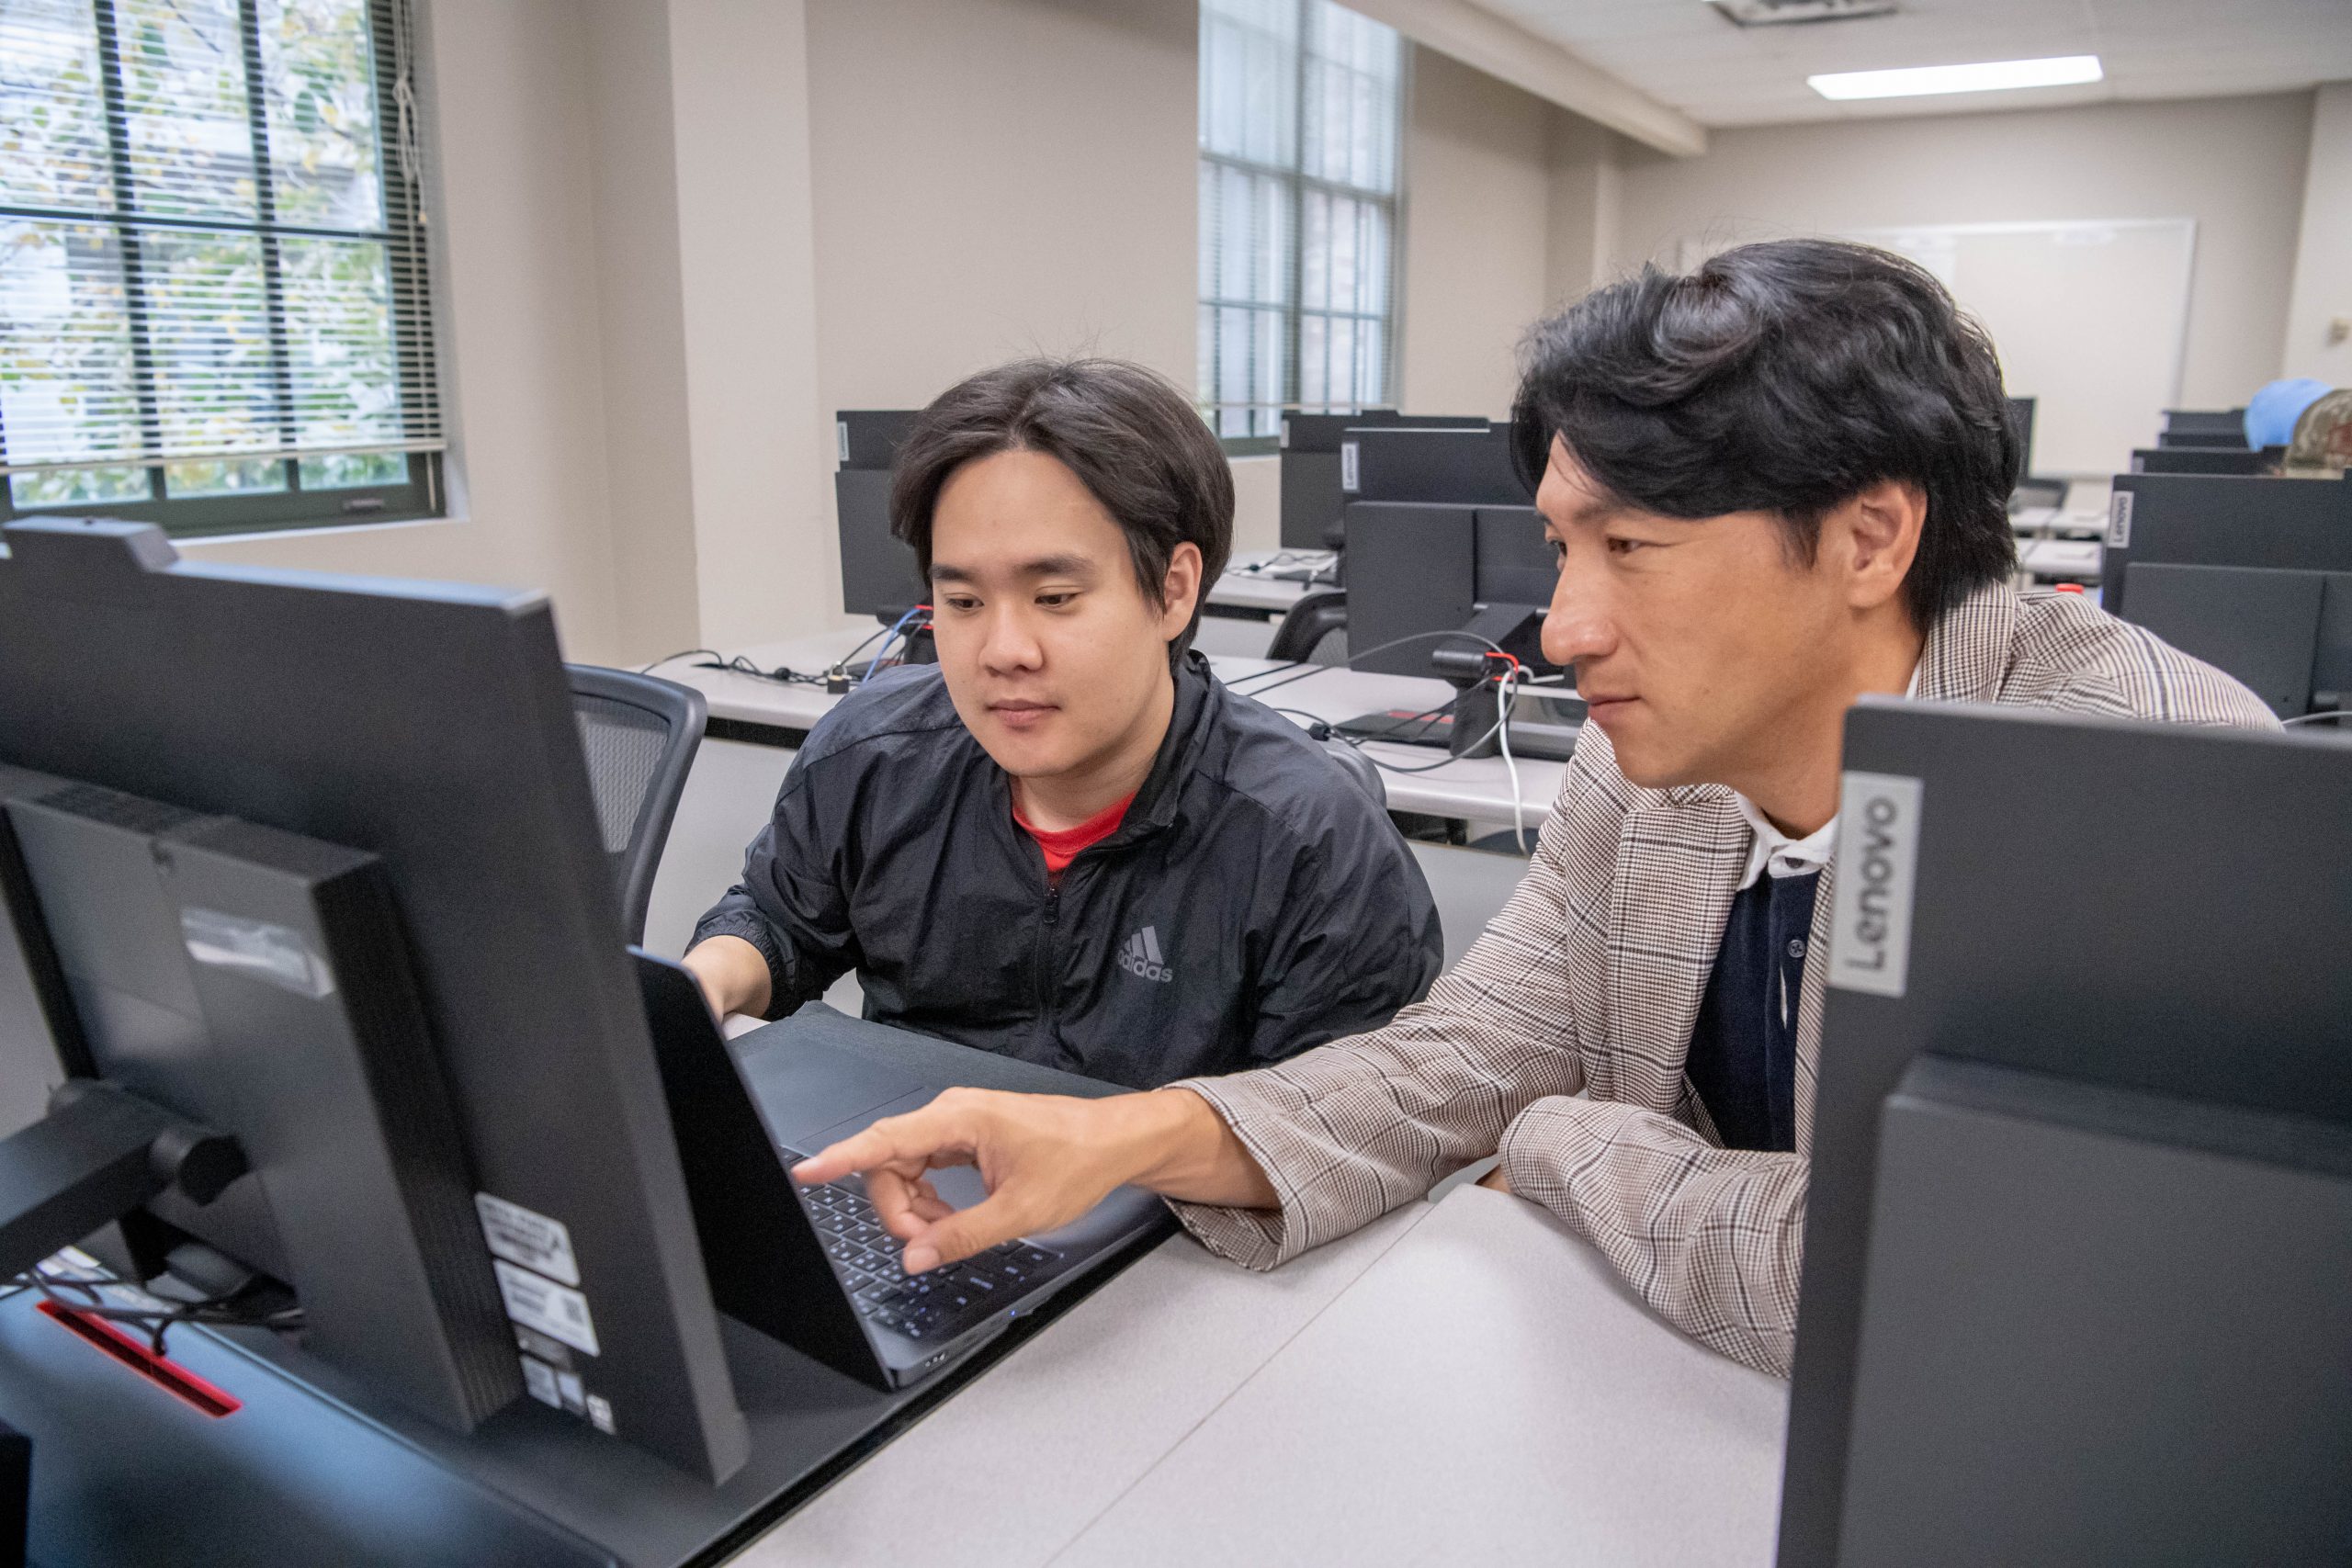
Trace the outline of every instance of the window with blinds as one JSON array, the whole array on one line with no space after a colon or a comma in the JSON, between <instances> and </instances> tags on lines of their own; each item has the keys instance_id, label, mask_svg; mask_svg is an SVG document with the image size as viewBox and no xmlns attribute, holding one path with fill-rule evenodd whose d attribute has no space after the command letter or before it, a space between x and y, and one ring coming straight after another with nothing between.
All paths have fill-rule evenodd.
<instances>
[{"instance_id":1,"label":"window with blinds","mask_svg":"<svg viewBox=\"0 0 2352 1568\"><path fill-rule=\"evenodd\" d=\"M154 520L179 534L436 514L442 439L433 353L404 0L0 0L0 514L59 510Z\"/></svg>"},{"instance_id":2,"label":"window with blinds","mask_svg":"<svg viewBox=\"0 0 2352 1568\"><path fill-rule=\"evenodd\" d=\"M1395 275L1398 237L1399 152L1405 54L1396 31L1326 0L1203 0L1200 10L1198 389L1204 411L1229 446L1272 446L1285 409L1348 412L1390 401L1395 378Z\"/></svg>"}]
</instances>

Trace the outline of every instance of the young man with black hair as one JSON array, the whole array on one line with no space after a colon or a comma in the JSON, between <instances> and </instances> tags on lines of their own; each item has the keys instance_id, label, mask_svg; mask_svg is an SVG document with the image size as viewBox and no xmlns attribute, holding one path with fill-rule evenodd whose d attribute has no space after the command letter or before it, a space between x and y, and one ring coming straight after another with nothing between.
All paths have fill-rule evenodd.
<instances>
[{"instance_id":1,"label":"young man with black hair","mask_svg":"<svg viewBox=\"0 0 2352 1568\"><path fill-rule=\"evenodd\" d=\"M890 671L842 702L809 733L734 889L701 920L686 959L717 1011L781 1016L856 969L871 1018L1134 1088L1270 1063L1344 1033L1376 1026L1425 992L1442 959L1439 921L1420 868L1377 802L1287 719L1222 687L1191 647L1203 592L1229 555L1234 502L1229 467L1217 441L1181 393L1147 369L1116 362L1032 360L974 376L926 408L899 450L891 495L892 530L913 547L933 592L937 667Z\"/></svg>"},{"instance_id":2,"label":"young man with black hair","mask_svg":"<svg viewBox=\"0 0 2352 1568\"><path fill-rule=\"evenodd\" d=\"M2017 592L2006 500L2020 467L1992 345L1928 275L1898 256L1815 240L1745 246L1678 277L1654 270L1596 292L1531 333L1524 351L1516 430L1560 569L1542 638L1548 657L1573 667L1591 713L1528 875L1469 954L1390 1024L1265 1069L1096 1102L958 1091L825 1151L798 1169L810 1181L858 1169L914 1270L1067 1220L1123 1181L1162 1191L1204 1244L1249 1267L1268 1268L1421 1194L1449 1170L1499 1151L1501 1185L1548 1208L1598 1247L1661 1314L1726 1356L1785 1374L1793 1343L1844 712L1863 693L2260 728L2276 721L2239 683L2072 595ZM992 1196L960 1214L944 1207L922 1176L930 1163L970 1158L988 1171Z\"/></svg>"}]
</instances>

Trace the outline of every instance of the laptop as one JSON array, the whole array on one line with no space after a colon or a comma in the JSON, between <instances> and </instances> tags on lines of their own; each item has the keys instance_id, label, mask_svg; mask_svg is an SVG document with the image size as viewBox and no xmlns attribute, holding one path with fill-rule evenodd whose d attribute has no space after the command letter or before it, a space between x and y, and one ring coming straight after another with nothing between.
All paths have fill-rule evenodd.
<instances>
[{"instance_id":1,"label":"laptop","mask_svg":"<svg viewBox=\"0 0 2352 1568\"><path fill-rule=\"evenodd\" d=\"M740 1056L716 1026L698 984L681 964L632 949L714 1299L720 1310L843 1372L885 1390L905 1389L964 1358L1057 1294L1125 1256L1132 1245L1170 1231L1174 1222L1158 1197L1123 1187L1074 1224L1001 1246L969 1259L910 1277L899 1265L903 1245L884 1229L858 1178L804 1189L787 1175L792 1165L886 1117L915 1110L948 1087L1009 1076L1086 1095L1114 1093L1113 1087L982 1055L967 1076L903 1066L906 1059L938 1061L956 1048L923 1040L924 1051L889 1050L903 1032L811 1004L763 1033L761 1046ZM987 1196L977 1168L960 1166L932 1172L932 1185L949 1204L967 1208Z\"/></svg>"}]
</instances>

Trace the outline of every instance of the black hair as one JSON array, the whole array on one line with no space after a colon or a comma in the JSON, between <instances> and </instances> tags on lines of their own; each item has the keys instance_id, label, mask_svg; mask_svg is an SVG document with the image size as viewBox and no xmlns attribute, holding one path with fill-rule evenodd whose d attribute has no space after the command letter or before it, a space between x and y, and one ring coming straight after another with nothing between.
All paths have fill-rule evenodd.
<instances>
[{"instance_id":1,"label":"black hair","mask_svg":"<svg viewBox=\"0 0 2352 1568\"><path fill-rule=\"evenodd\" d=\"M1920 542L1902 591L1913 624L1923 631L1974 591L2015 570L2015 542L2006 506L2025 457L2009 421L1997 356L1988 337L1930 274L1905 258L1859 243L1809 239L1748 244L1714 256L1687 276L1646 266L1639 275L1597 290L1532 329L1522 343L1512 440L1514 460L1532 489L1541 481L1556 434L1588 475L1617 502L1668 517L1693 519L1747 510L1778 513L1795 558L1812 564L1826 514L1877 482L1916 482L1928 501Z\"/></svg>"},{"instance_id":2,"label":"black hair","mask_svg":"<svg viewBox=\"0 0 2352 1568\"><path fill-rule=\"evenodd\" d=\"M950 389L922 411L898 452L890 498L891 532L914 548L925 580L931 571L933 513L939 493L956 469L977 458L1012 449L1050 455L1070 469L1124 532L1138 584L1148 603L1164 607L1164 579L1176 547L1189 541L1201 550L1203 576L1193 618L1169 645L1172 666L1192 644L1207 594L1230 556L1235 503L1231 469L1219 442L1182 392L1149 368L1118 360L1034 358L983 371Z\"/></svg>"}]
</instances>

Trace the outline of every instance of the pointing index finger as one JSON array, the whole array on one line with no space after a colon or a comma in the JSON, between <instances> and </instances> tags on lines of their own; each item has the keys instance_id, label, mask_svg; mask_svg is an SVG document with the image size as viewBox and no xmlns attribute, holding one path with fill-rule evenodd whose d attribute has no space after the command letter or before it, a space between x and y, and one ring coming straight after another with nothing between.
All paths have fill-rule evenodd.
<instances>
[{"instance_id":1,"label":"pointing index finger","mask_svg":"<svg viewBox=\"0 0 2352 1568\"><path fill-rule=\"evenodd\" d=\"M832 1145L792 1167L792 1179L805 1186L820 1185L877 1168L893 1156L889 1142L871 1128Z\"/></svg>"},{"instance_id":2,"label":"pointing index finger","mask_svg":"<svg viewBox=\"0 0 2352 1568\"><path fill-rule=\"evenodd\" d=\"M892 1162L905 1165L909 1175L917 1175L928 1164L967 1163L962 1160L937 1160L939 1154L969 1150L969 1142L957 1117L943 1112L934 1103L906 1114L886 1118L818 1153L793 1168L794 1178L805 1185L821 1184L854 1173L870 1171Z\"/></svg>"}]
</instances>

